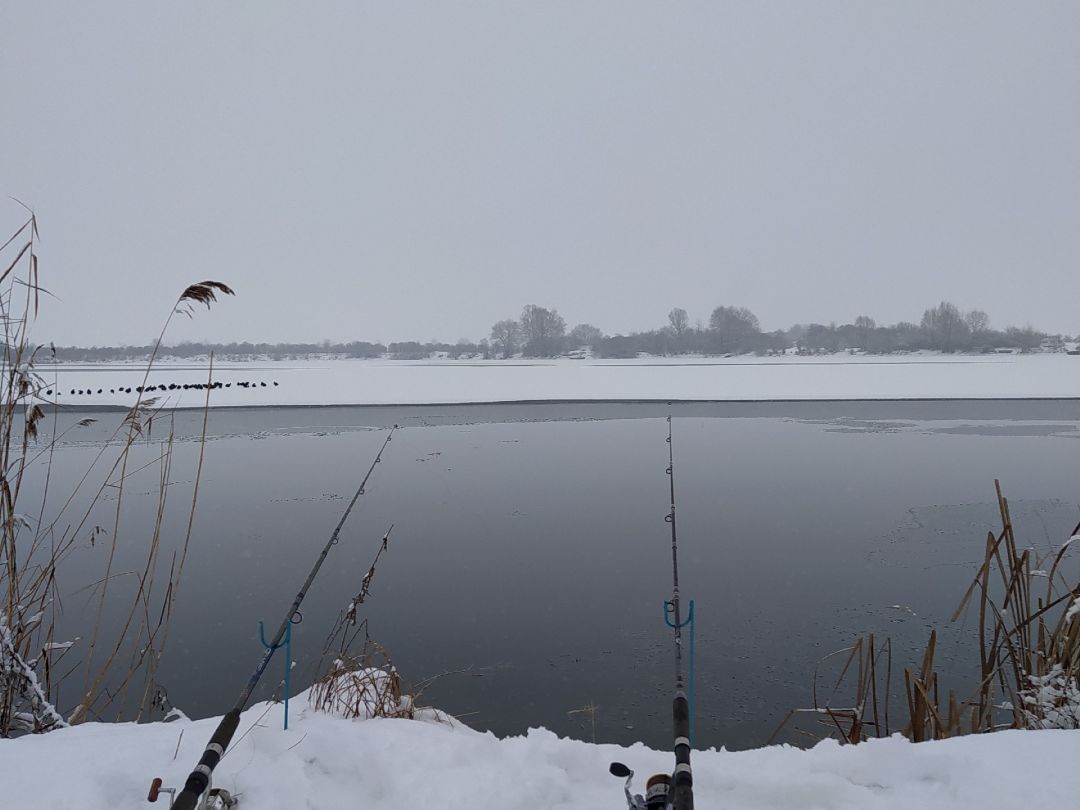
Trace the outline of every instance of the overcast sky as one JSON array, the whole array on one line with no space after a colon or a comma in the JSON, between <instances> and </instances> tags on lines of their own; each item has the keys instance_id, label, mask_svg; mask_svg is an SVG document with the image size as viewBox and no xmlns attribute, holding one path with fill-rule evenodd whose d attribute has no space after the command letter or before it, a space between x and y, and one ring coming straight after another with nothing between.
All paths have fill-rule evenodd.
<instances>
[{"instance_id":1,"label":"overcast sky","mask_svg":"<svg viewBox=\"0 0 1080 810\"><path fill-rule=\"evenodd\" d=\"M995 325L1027 323L1073 334L1080 325L1080 2L573 2L395 3L8 2L0 14L0 191L33 205L41 219L42 282L61 299L47 303L36 337L80 345L148 341L184 285L209 277L233 285L238 297L173 329L171 340L478 339L500 318L517 316L526 302L558 308L570 326L586 319L609 333L658 327L674 305L703 320L718 303L751 307L767 330L801 321L912 320L941 298L988 310ZM2 198L0 224L13 231L22 211Z\"/></svg>"}]
</instances>

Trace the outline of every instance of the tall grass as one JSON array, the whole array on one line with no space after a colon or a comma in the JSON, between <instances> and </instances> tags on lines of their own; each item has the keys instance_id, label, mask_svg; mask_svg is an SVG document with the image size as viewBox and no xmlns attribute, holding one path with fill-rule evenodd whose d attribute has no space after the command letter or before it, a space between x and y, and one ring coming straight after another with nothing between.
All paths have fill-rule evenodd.
<instances>
[{"instance_id":1,"label":"tall grass","mask_svg":"<svg viewBox=\"0 0 1080 810\"><path fill-rule=\"evenodd\" d=\"M1019 547L1008 504L998 481L995 485L1002 527L998 534L988 533L983 562L954 616L953 621L975 600L978 606L981 674L978 691L971 703L971 731L988 731L1003 726L1019 728L1080 728L1080 694L1077 689L1080 672L1080 581L1066 575L1066 558L1074 542L1080 540L1080 523L1053 553L1040 558L1032 547ZM995 710L1005 710L1009 714L1003 721Z\"/></svg>"},{"instance_id":2,"label":"tall grass","mask_svg":"<svg viewBox=\"0 0 1080 810\"><path fill-rule=\"evenodd\" d=\"M68 493L52 494L56 447L72 432L91 426L95 419L82 419L60 432L58 426L59 405L45 393L51 389L41 374L43 347L33 345L31 331L46 291L39 285L36 218L33 213L0 248L0 327L4 344L0 375L0 598L0 736L45 731L84 720L120 716L133 684L142 683L135 716L141 717L155 701L157 665L164 651L192 533L206 434L205 411L194 487L180 553L162 561L162 539L171 484L175 433L157 401L138 397ZM87 641L56 637L64 609L59 580L88 545L104 556L96 587L92 627ZM142 469L133 465L132 448L155 443L150 434L155 419L169 424L149 464L158 467L154 523L129 532L121 518L127 482ZM159 347L175 314L193 315L195 305L211 306L219 293L232 295L232 290L220 282L209 281L189 286L179 296L168 313L143 377L147 380ZM131 572L114 570L121 543L140 560ZM75 700L61 700L61 684L82 673ZM108 497L115 501L111 523L104 527L94 522ZM118 594L114 581L134 577L134 589ZM41 484L39 493L27 494L29 475Z\"/></svg>"},{"instance_id":3,"label":"tall grass","mask_svg":"<svg viewBox=\"0 0 1080 810\"><path fill-rule=\"evenodd\" d=\"M809 714L821 720L819 736L831 736L852 744L898 731L915 742L1007 729L1080 728L1080 577L1067 558L1074 544L1080 544L1080 524L1053 550L1040 556L1034 547L1020 545L1007 501L997 480L994 484L1001 528L986 535L982 559L950 622L955 622L973 611L977 611L978 680L959 693L956 688L945 689L936 666L938 631L932 629L918 666L903 668L902 726L889 726L893 649L889 638L877 644L872 633L836 655L845 658L830 695L819 699L816 672L812 707L790 711L777 734L796 717ZM839 695L853 695L841 702Z\"/></svg>"}]
</instances>

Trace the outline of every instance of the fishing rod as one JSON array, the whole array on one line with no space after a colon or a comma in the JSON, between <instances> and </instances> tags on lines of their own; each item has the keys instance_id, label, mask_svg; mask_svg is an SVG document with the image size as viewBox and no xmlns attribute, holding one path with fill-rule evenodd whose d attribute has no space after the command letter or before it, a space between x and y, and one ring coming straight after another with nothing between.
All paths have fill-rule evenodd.
<instances>
[{"instance_id":1,"label":"fishing rod","mask_svg":"<svg viewBox=\"0 0 1080 810\"><path fill-rule=\"evenodd\" d=\"M271 659L290 626L299 614L299 607L332 547L338 543L339 533L360 496L364 494L366 484L381 460L382 454L397 428L395 424L386 437L363 479L284 617L274 637L267 646L252 675L240 694L234 706L222 719L210 739L196 767L188 776L183 789L177 794L171 805L172 810L195 810L199 797L209 787L213 771L223 756L238 727L241 714ZM150 802L156 801L159 792L172 792L176 789L161 789L161 779L154 779L148 798ZM226 791L213 792L222 797L222 805L232 807L237 802Z\"/></svg>"},{"instance_id":2,"label":"fishing rod","mask_svg":"<svg viewBox=\"0 0 1080 810\"><path fill-rule=\"evenodd\" d=\"M667 416L669 464L665 472L669 475L670 506L665 521L670 525L673 581L672 600L665 602L665 623L674 629L675 655L675 695L673 701L674 746L675 766L671 774L657 774L648 779L645 795L631 795L630 787L634 772L621 762L613 762L609 770L612 775L626 779L624 790L629 810L693 810L693 783L690 759L690 708L683 671L683 659L682 628L689 624L691 628L691 675L693 664L693 646L692 637L694 613L692 599L686 620L682 619L679 583L678 551L672 430L672 416Z\"/></svg>"}]
</instances>

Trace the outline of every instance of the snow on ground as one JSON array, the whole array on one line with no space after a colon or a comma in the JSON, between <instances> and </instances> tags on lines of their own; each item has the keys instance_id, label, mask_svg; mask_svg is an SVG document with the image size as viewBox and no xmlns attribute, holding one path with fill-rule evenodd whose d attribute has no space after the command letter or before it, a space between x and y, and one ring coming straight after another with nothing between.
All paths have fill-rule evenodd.
<instances>
[{"instance_id":1,"label":"snow on ground","mask_svg":"<svg viewBox=\"0 0 1080 810\"><path fill-rule=\"evenodd\" d=\"M969 356L953 355L781 357L691 358L645 358L634 360L573 360L447 361L334 360L215 362L214 379L232 386L212 391L212 406L375 404L447 404L451 403L580 400L775 400L1080 398L1080 357L1058 354ZM46 398L64 405L132 405L144 371L137 364L74 364L38 368L44 379L58 393ZM171 363L160 364L151 373L148 385L206 383L207 363ZM162 397L158 404L180 407L202 407L206 392L177 390L149 395ZM132 394L108 392L130 386ZM252 382L254 387L238 387L239 382Z\"/></svg>"},{"instance_id":2,"label":"snow on ground","mask_svg":"<svg viewBox=\"0 0 1080 810\"><path fill-rule=\"evenodd\" d=\"M530 730L526 736L501 739L457 724L387 719L352 721L314 712L301 694L291 705L289 731L282 731L282 705L257 705L244 714L236 742L215 773L215 784L240 795L241 809L310 808L522 808L623 808L622 781L607 774L608 762L618 758L636 771L635 787L642 792L647 775L672 768L673 756L637 745L628 749L558 738L547 730ZM1076 792L1075 764L1080 756L1080 731L1012 731L916 745L897 737L849 747L826 741L807 751L781 746L741 752L694 752L696 807L747 810L891 810L1073 806ZM150 780L159 775L167 785L181 786L219 720L213 719L163 724L87 724L42 735L0 741L0 782L12 806L41 808L145 808ZM168 806L166 795L155 806Z\"/></svg>"}]
</instances>

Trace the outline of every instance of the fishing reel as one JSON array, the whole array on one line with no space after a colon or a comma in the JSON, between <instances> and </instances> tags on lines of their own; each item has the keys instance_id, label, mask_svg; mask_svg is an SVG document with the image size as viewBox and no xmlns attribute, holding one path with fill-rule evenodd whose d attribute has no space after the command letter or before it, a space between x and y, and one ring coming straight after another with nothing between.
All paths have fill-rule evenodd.
<instances>
[{"instance_id":1,"label":"fishing reel","mask_svg":"<svg viewBox=\"0 0 1080 810\"><path fill-rule=\"evenodd\" d=\"M198 805L198 810L232 810L238 806L239 802L238 798L233 796L229 791L222 788L210 788L204 792L202 799ZM163 792L170 795L169 806L172 807L177 793L177 787L163 787L161 777L153 779L147 798L147 802L155 803Z\"/></svg>"},{"instance_id":2,"label":"fishing reel","mask_svg":"<svg viewBox=\"0 0 1080 810\"><path fill-rule=\"evenodd\" d=\"M647 782L645 795L631 793L631 783L635 773L624 764L619 762L612 762L609 768L610 773L617 777L625 779L624 791L629 810L666 810L674 806L671 803L673 796L671 789L672 781L671 775L664 773L652 775Z\"/></svg>"}]
</instances>

